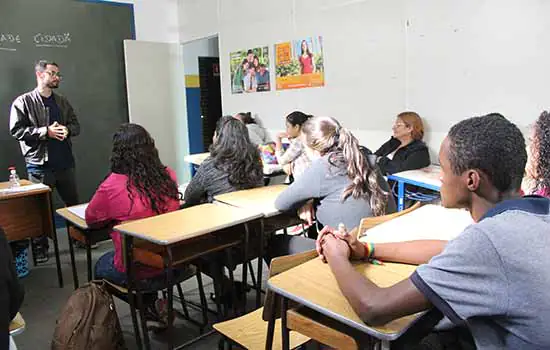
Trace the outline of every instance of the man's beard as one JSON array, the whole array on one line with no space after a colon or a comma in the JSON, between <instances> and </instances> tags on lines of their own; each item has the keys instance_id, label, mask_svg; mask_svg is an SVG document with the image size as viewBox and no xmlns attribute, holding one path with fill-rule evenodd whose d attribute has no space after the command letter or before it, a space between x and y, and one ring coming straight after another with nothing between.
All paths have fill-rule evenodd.
<instances>
[{"instance_id":1,"label":"man's beard","mask_svg":"<svg viewBox=\"0 0 550 350\"><path fill-rule=\"evenodd\" d=\"M46 86L51 89L57 89L59 87L59 83L57 82L51 82L46 85Z\"/></svg>"}]
</instances>

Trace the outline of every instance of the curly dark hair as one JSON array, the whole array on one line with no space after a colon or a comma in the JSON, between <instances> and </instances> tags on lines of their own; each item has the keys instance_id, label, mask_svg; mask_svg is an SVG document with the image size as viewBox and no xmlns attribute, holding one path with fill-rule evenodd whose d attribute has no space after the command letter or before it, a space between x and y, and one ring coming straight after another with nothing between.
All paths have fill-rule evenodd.
<instances>
[{"instance_id":1,"label":"curly dark hair","mask_svg":"<svg viewBox=\"0 0 550 350\"><path fill-rule=\"evenodd\" d=\"M113 143L112 154L110 159L111 165L111 172L121 174L127 175L128 178L126 186L131 200L134 200L137 190L137 195L142 198L147 198L152 210L158 214L162 213L166 211L166 206L165 201L168 199L179 199L179 194L177 184L170 176L166 168L161 161L153 139L149 133L140 125L131 123L126 123L121 125L113 137Z\"/></svg>"},{"instance_id":2,"label":"curly dark hair","mask_svg":"<svg viewBox=\"0 0 550 350\"><path fill-rule=\"evenodd\" d=\"M263 178L263 168L259 151L257 147L250 142L246 126L238 120L229 116L224 116L218 120L215 132L215 141L210 148L210 154L213 159L215 168L229 174L228 180L231 185L237 188L242 189L253 187L262 182Z\"/></svg>"},{"instance_id":3,"label":"curly dark hair","mask_svg":"<svg viewBox=\"0 0 550 350\"><path fill-rule=\"evenodd\" d=\"M547 111L543 111L537 120L534 125L533 135L531 147L531 151L536 178L536 190L550 190L550 113Z\"/></svg>"},{"instance_id":4,"label":"curly dark hair","mask_svg":"<svg viewBox=\"0 0 550 350\"><path fill-rule=\"evenodd\" d=\"M478 169L484 172L497 190L501 192L515 191L520 189L527 159L527 155L524 137L518 127L499 113L492 113L486 115L466 119L454 125L448 133L449 142L449 158L453 173L458 175L469 169Z\"/></svg>"}]
</instances>

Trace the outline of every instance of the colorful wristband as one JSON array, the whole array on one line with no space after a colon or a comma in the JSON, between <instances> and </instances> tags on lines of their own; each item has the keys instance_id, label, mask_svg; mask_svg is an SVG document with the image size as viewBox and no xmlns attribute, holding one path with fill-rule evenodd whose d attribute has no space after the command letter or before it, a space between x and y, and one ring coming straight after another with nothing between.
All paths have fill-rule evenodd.
<instances>
[{"instance_id":1,"label":"colorful wristband","mask_svg":"<svg viewBox=\"0 0 550 350\"><path fill-rule=\"evenodd\" d=\"M366 260L370 260L373 258L374 254L374 244L370 242L366 242L368 243L364 243L364 249L365 247L364 253L364 257Z\"/></svg>"}]
</instances>

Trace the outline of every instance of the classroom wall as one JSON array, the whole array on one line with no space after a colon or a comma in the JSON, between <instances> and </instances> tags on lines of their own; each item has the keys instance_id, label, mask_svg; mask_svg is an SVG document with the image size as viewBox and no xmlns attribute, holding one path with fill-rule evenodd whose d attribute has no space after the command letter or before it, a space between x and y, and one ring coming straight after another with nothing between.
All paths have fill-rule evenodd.
<instances>
[{"instance_id":1,"label":"classroom wall","mask_svg":"<svg viewBox=\"0 0 550 350\"><path fill-rule=\"evenodd\" d=\"M169 43L179 43L178 16L178 0L99 0L102 1L113 2L130 3L134 5L134 9L136 40L145 41Z\"/></svg>"},{"instance_id":2,"label":"classroom wall","mask_svg":"<svg viewBox=\"0 0 550 350\"><path fill-rule=\"evenodd\" d=\"M550 78L550 66L544 62L550 50L550 22L545 18L550 9L550 1L538 0L283 0L258 3L242 0L180 0L178 4L180 40L186 41L219 33L222 80L222 95L224 114L248 109L258 114L267 128L274 131L283 129L283 116L296 108L315 114L335 116L354 132L367 147L375 148L389 137L394 116L405 109L415 110L425 118L427 131L426 139L434 156L448 128L464 117L496 111L502 112L524 128L534 120L542 109L549 106L544 83ZM323 35L326 84L323 88L277 91L244 95L231 95L230 90L228 55L232 51L273 44L310 35Z\"/></svg>"}]
</instances>

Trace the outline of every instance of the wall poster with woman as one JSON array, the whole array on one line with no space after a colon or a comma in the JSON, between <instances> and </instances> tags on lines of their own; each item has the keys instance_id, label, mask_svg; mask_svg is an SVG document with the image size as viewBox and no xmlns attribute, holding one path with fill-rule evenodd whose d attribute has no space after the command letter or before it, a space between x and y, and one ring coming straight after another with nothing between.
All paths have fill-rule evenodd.
<instances>
[{"instance_id":1,"label":"wall poster with woman","mask_svg":"<svg viewBox=\"0 0 550 350\"><path fill-rule=\"evenodd\" d=\"M230 53L230 63L231 89L233 94L270 91L269 55L267 46L245 50Z\"/></svg>"},{"instance_id":2,"label":"wall poster with woman","mask_svg":"<svg viewBox=\"0 0 550 350\"><path fill-rule=\"evenodd\" d=\"M322 40L322 36L316 36L281 43L275 45L276 74L276 86L277 90L292 89L324 86L324 69Z\"/></svg>"}]
</instances>

